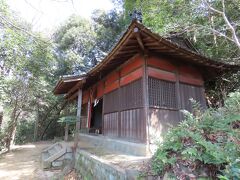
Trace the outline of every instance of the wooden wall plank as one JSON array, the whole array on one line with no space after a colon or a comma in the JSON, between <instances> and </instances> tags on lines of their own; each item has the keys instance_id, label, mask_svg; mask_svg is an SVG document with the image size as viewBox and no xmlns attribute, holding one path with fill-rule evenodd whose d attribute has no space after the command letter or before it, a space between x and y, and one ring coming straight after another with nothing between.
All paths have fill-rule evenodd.
<instances>
[{"instance_id":1,"label":"wooden wall plank","mask_svg":"<svg viewBox=\"0 0 240 180\"><path fill-rule=\"evenodd\" d=\"M149 110L150 126L150 137L151 143L155 143L161 141L162 141L162 137L166 134L169 128L176 125L180 122L179 111L162 109L150 108Z\"/></svg>"},{"instance_id":2,"label":"wooden wall plank","mask_svg":"<svg viewBox=\"0 0 240 180\"><path fill-rule=\"evenodd\" d=\"M143 59L142 61L141 57L138 56L136 57L128 63L122 67L120 71L120 75L121 77L125 76L136 69L142 66L143 64Z\"/></svg>"},{"instance_id":3,"label":"wooden wall plank","mask_svg":"<svg viewBox=\"0 0 240 180\"><path fill-rule=\"evenodd\" d=\"M119 73L116 71L114 71L108 75L107 76L105 81L105 85L107 86L112 84L114 82L119 79Z\"/></svg>"},{"instance_id":4,"label":"wooden wall plank","mask_svg":"<svg viewBox=\"0 0 240 180\"><path fill-rule=\"evenodd\" d=\"M120 82L120 86L123 86L129 83L142 77L143 75L143 68L139 68L134 71L123 77L121 77Z\"/></svg>"},{"instance_id":5,"label":"wooden wall plank","mask_svg":"<svg viewBox=\"0 0 240 180\"><path fill-rule=\"evenodd\" d=\"M196 79L192 77L182 76L184 75L179 75L179 81L185 83L193 85L202 86L204 85L204 81L200 79Z\"/></svg>"},{"instance_id":6,"label":"wooden wall plank","mask_svg":"<svg viewBox=\"0 0 240 180\"><path fill-rule=\"evenodd\" d=\"M116 112L114 113L105 114L104 116L104 135L111 137L118 137L118 112Z\"/></svg>"},{"instance_id":7,"label":"wooden wall plank","mask_svg":"<svg viewBox=\"0 0 240 180\"><path fill-rule=\"evenodd\" d=\"M177 67L167 60L162 58L156 57L149 57L148 60L148 65L154 67L158 68L163 70L172 71L172 72L177 70Z\"/></svg>"},{"instance_id":8,"label":"wooden wall plank","mask_svg":"<svg viewBox=\"0 0 240 180\"><path fill-rule=\"evenodd\" d=\"M121 138L128 139L128 141L139 142L145 142L146 140L146 130L144 116L143 117L144 109L142 108L137 108L139 109L134 109L123 111L121 111L121 129L120 127L121 133Z\"/></svg>"},{"instance_id":9,"label":"wooden wall plank","mask_svg":"<svg viewBox=\"0 0 240 180\"><path fill-rule=\"evenodd\" d=\"M196 68L189 66L180 66L179 69L179 81L182 82L194 85L203 86L204 82L201 74Z\"/></svg>"},{"instance_id":10,"label":"wooden wall plank","mask_svg":"<svg viewBox=\"0 0 240 180\"><path fill-rule=\"evenodd\" d=\"M191 66L183 66L183 65L179 67L179 74L184 76L188 76L196 79L201 79L202 81L202 76L200 72L195 68Z\"/></svg>"},{"instance_id":11,"label":"wooden wall plank","mask_svg":"<svg viewBox=\"0 0 240 180\"><path fill-rule=\"evenodd\" d=\"M102 97L103 97L104 91L104 82L102 81L100 81L97 86L97 97L98 99Z\"/></svg>"},{"instance_id":12,"label":"wooden wall plank","mask_svg":"<svg viewBox=\"0 0 240 180\"><path fill-rule=\"evenodd\" d=\"M119 81L118 80L111 83L112 84L105 85L104 94L106 94L112 91L117 89L118 87L119 89Z\"/></svg>"},{"instance_id":13,"label":"wooden wall plank","mask_svg":"<svg viewBox=\"0 0 240 180\"><path fill-rule=\"evenodd\" d=\"M151 67L149 67L147 68L148 74L148 76L163 80L172 81L172 82L176 82L177 79L175 74L172 72L167 71Z\"/></svg>"},{"instance_id":14,"label":"wooden wall plank","mask_svg":"<svg viewBox=\"0 0 240 180\"><path fill-rule=\"evenodd\" d=\"M84 104L88 102L89 98L89 92L90 91L87 90L83 91L82 104Z\"/></svg>"}]
</instances>

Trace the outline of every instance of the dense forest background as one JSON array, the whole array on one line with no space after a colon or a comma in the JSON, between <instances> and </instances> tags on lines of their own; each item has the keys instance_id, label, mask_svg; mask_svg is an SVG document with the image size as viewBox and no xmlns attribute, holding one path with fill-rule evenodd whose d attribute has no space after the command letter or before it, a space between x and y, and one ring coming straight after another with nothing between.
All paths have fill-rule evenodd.
<instances>
[{"instance_id":1,"label":"dense forest background","mask_svg":"<svg viewBox=\"0 0 240 180\"><path fill-rule=\"evenodd\" d=\"M240 45L239 41L240 33L240 0L223 1L225 0L166 0L162 1L156 0L123 0L113 1L114 5L114 9L108 12L99 10L95 10L90 21L73 14L69 19L56 29L50 38L38 32L33 32L31 24L27 23L8 7L5 0L0 0L0 116L0 147L5 147L9 148L11 143L24 143L30 141L44 140L63 135L64 129L63 125L57 123L58 119L66 113L66 107L69 107L61 96L54 96L52 91L56 83L61 75L72 74L83 74L102 60L118 40L126 29L131 21L129 14L135 10L142 12L143 24L162 36L167 37L175 36L188 39L199 53L218 61L234 64L240 64ZM240 73L226 73L222 76L217 78L214 82L210 82L206 84L206 90L209 107L218 107L223 105L223 101L227 96L231 92L239 90L240 84Z\"/></svg>"}]
</instances>

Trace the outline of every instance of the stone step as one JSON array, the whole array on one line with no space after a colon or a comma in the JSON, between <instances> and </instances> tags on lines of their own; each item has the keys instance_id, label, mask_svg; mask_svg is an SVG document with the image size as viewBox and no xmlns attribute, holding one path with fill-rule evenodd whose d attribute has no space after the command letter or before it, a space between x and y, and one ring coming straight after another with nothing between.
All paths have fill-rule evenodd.
<instances>
[{"instance_id":1,"label":"stone step","mask_svg":"<svg viewBox=\"0 0 240 180\"><path fill-rule=\"evenodd\" d=\"M55 147L52 148L48 150L48 151L50 155L53 155L57 153L58 152L55 148Z\"/></svg>"},{"instance_id":2,"label":"stone step","mask_svg":"<svg viewBox=\"0 0 240 180\"><path fill-rule=\"evenodd\" d=\"M58 143L58 146L61 148L63 148L63 145L60 143Z\"/></svg>"},{"instance_id":3,"label":"stone step","mask_svg":"<svg viewBox=\"0 0 240 180\"><path fill-rule=\"evenodd\" d=\"M68 161L72 159L72 149L69 147L63 144L59 143L56 143L52 145L48 148L46 149L42 152L42 167L45 169L54 168L54 169L62 167L65 161Z\"/></svg>"},{"instance_id":4,"label":"stone step","mask_svg":"<svg viewBox=\"0 0 240 180\"><path fill-rule=\"evenodd\" d=\"M53 161L52 163L52 167L56 169L61 168L63 165L63 161L61 160L62 161L56 160L58 161Z\"/></svg>"},{"instance_id":5,"label":"stone step","mask_svg":"<svg viewBox=\"0 0 240 180\"><path fill-rule=\"evenodd\" d=\"M55 146L54 146L56 151L58 152L64 148L59 144Z\"/></svg>"},{"instance_id":6,"label":"stone step","mask_svg":"<svg viewBox=\"0 0 240 180\"><path fill-rule=\"evenodd\" d=\"M73 158L73 153L71 151L70 153L66 153L64 156L64 159L68 160L72 160Z\"/></svg>"},{"instance_id":7,"label":"stone step","mask_svg":"<svg viewBox=\"0 0 240 180\"><path fill-rule=\"evenodd\" d=\"M42 160L44 161L50 157L50 155L48 151L44 152L42 154Z\"/></svg>"}]
</instances>

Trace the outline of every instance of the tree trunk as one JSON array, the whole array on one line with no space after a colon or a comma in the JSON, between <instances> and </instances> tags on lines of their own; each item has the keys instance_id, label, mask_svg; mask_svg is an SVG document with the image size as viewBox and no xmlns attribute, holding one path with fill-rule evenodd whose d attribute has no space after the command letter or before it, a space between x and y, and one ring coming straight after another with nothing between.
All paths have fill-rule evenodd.
<instances>
[{"instance_id":1,"label":"tree trunk","mask_svg":"<svg viewBox=\"0 0 240 180\"><path fill-rule=\"evenodd\" d=\"M8 133L6 141L6 147L9 152L10 150L11 145L13 145L14 144L16 132L17 124L18 117L20 116L21 112L17 112L19 113L17 115L16 109L14 109L12 115L12 116L8 129Z\"/></svg>"},{"instance_id":2,"label":"tree trunk","mask_svg":"<svg viewBox=\"0 0 240 180\"><path fill-rule=\"evenodd\" d=\"M43 140L44 135L51 124L54 120L55 120L57 119L52 119L47 125L44 130L42 134L41 135L41 140ZM61 114L59 113L63 110L67 103L67 101L64 101L61 107L57 113L57 114Z\"/></svg>"},{"instance_id":3,"label":"tree trunk","mask_svg":"<svg viewBox=\"0 0 240 180\"><path fill-rule=\"evenodd\" d=\"M37 108L37 117L35 122L34 133L34 140L35 142L39 139L37 138L38 132L38 125L40 116L39 107L38 105Z\"/></svg>"},{"instance_id":4,"label":"tree trunk","mask_svg":"<svg viewBox=\"0 0 240 180\"><path fill-rule=\"evenodd\" d=\"M15 137L16 135L17 123L15 120L13 127L13 129L11 135L11 139L10 146L14 145Z\"/></svg>"},{"instance_id":5,"label":"tree trunk","mask_svg":"<svg viewBox=\"0 0 240 180\"><path fill-rule=\"evenodd\" d=\"M65 131L64 141L68 141L68 136L69 124L67 123L66 122Z\"/></svg>"},{"instance_id":6,"label":"tree trunk","mask_svg":"<svg viewBox=\"0 0 240 180\"><path fill-rule=\"evenodd\" d=\"M0 130L1 128L1 127L3 119L3 112L1 110L1 106L0 108Z\"/></svg>"}]
</instances>

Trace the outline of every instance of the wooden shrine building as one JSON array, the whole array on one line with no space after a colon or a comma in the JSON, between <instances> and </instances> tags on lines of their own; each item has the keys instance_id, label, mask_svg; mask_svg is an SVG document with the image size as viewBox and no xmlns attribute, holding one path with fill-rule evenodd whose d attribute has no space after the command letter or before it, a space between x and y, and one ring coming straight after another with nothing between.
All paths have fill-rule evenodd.
<instances>
[{"instance_id":1,"label":"wooden shrine building","mask_svg":"<svg viewBox=\"0 0 240 180\"><path fill-rule=\"evenodd\" d=\"M203 108L206 106L204 91L204 81L210 78L218 75L227 70L237 68L236 66L214 61L203 56L197 53L186 43L178 44L173 41L164 38L152 32L143 25L135 21L133 21L116 45L104 59L84 76L66 76L61 78L54 89L54 94L66 94L65 98L70 101L77 100L78 104L78 110L77 115L80 122L77 126L81 132L102 134L104 136L120 139L132 142L145 143L154 143L155 139L159 140L169 127L176 124L183 119L182 110L192 111L191 103L189 99L192 98L199 102Z\"/></svg>"}]
</instances>

